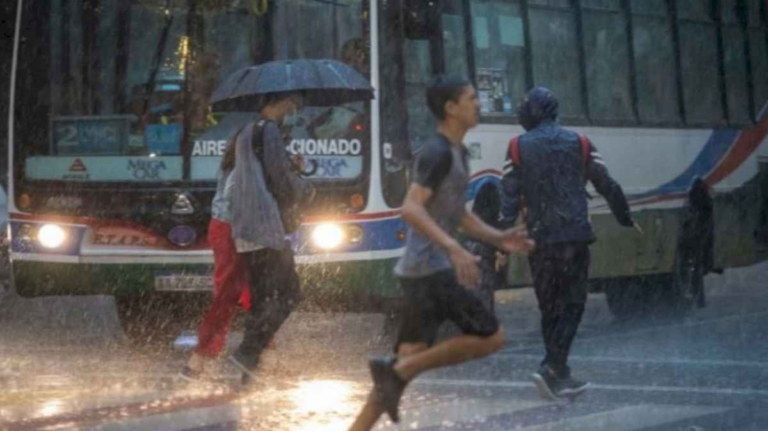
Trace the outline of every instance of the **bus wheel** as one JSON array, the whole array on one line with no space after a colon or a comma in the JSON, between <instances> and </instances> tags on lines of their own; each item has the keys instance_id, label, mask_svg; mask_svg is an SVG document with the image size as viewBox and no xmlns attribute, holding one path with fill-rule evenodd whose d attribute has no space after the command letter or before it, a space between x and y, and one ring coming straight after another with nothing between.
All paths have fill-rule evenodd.
<instances>
[{"instance_id":1,"label":"bus wheel","mask_svg":"<svg viewBox=\"0 0 768 431\"><path fill-rule=\"evenodd\" d=\"M678 302L674 278L670 273L653 275L617 278L606 281L604 285L604 289L609 310L618 321L626 321L641 318L651 317L675 309Z\"/></svg>"}]
</instances>

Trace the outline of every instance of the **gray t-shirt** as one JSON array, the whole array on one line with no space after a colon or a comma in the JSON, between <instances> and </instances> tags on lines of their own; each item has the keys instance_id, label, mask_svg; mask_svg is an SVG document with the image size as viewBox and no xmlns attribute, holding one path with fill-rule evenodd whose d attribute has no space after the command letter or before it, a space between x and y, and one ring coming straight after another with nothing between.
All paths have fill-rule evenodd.
<instances>
[{"instance_id":1,"label":"gray t-shirt","mask_svg":"<svg viewBox=\"0 0 768 431\"><path fill-rule=\"evenodd\" d=\"M445 136L438 135L427 143L415 162L415 182L432 190L433 194L425 206L427 212L446 233L453 236L457 233L464 210L464 200L469 182L469 173L466 148L463 146L459 148L453 147ZM422 277L453 268L447 252L438 245L434 243L425 235L410 227L407 231L405 253L399 260L395 268L395 274L400 277Z\"/></svg>"}]
</instances>

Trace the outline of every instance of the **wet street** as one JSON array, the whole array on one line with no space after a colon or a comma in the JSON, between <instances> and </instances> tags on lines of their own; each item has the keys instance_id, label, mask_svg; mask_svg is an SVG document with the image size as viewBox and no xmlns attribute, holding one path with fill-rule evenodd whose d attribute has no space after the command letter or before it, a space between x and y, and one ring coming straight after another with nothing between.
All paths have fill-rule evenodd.
<instances>
[{"instance_id":1,"label":"wet street","mask_svg":"<svg viewBox=\"0 0 768 431\"><path fill-rule=\"evenodd\" d=\"M260 380L251 388L240 391L237 373L223 359L211 367L205 383L187 384L175 377L188 355L181 349L152 344L137 346L122 336L112 297L21 299L8 294L0 303L0 431L84 430L211 431L257 430L324 431L345 430L370 388L365 357L388 349L388 338L380 336L384 321L379 315L298 313L290 318L264 359ZM570 361L576 377L593 382L588 392L574 402L554 403L540 400L528 376L537 366L542 350L538 332L538 313L531 289L502 292L496 297L509 341L507 348L495 357L458 368L426 374L410 387L402 403L402 422L397 427L382 420L376 429L514 431L568 430L572 431L679 430L768 431L768 296L764 290L768 266L762 265L707 278L709 307L678 318L660 318L632 323L615 323L609 314L603 294L592 295Z\"/></svg>"}]
</instances>

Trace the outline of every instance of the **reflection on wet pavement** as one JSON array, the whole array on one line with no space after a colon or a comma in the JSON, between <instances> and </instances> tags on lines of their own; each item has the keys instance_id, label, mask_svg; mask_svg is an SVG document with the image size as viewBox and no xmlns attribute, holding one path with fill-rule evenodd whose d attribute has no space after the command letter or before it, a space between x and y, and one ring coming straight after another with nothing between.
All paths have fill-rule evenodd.
<instances>
[{"instance_id":1,"label":"reflection on wet pavement","mask_svg":"<svg viewBox=\"0 0 768 431\"><path fill-rule=\"evenodd\" d=\"M591 389L574 403L541 401L528 377L542 357L535 298L530 290L514 292L507 302L497 304L509 338L508 347L494 357L468 365L428 373L412 384L401 402L402 423L395 425L383 419L374 430L529 431L682 431L696 427L709 431L757 431L768 429L768 361L768 347L764 341L768 306L762 282L750 286L742 282L710 297L713 306L679 318L615 325L608 317L604 296L593 296L571 359L578 376L593 382ZM278 348L265 352L257 381L245 391L239 386L239 374L222 358L210 364L203 382L190 384L176 377L189 352L138 347L124 343L77 343L57 337L57 333L23 332L21 323L10 333L0 331L0 431L344 431L366 399L371 386L365 358L371 353L382 353L392 348L389 340L369 341L381 327L368 316L297 315L277 341Z\"/></svg>"},{"instance_id":2,"label":"reflection on wet pavement","mask_svg":"<svg viewBox=\"0 0 768 431\"><path fill-rule=\"evenodd\" d=\"M0 431L31 431L61 429L157 429L150 426L160 426L164 429L188 429L176 427L182 424L189 427L220 426L225 422L230 427L240 424L236 429L260 429L302 431L333 431L345 429L367 394L368 387L355 382L329 379L307 380L287 382L266 378L247 390L241 389L234 378L211 383L189 384L177 380L170 382L146 381L129 384L114 382L84 382L60 376L51 379L49 388L43 389L39 387L7 392L0 396Z\"/></svg>"}]
</instances>

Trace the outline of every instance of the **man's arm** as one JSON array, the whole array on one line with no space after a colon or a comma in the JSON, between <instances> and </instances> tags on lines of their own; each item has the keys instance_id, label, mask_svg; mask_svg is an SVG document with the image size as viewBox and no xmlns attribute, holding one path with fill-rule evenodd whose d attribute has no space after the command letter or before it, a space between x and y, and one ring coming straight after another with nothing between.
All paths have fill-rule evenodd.
<instances>
[{"instance_id":1,"label":"man's arm","mask_svg":"<svg viewBox=\"0 0 768 431\"><path fill-rule=\"evenodd\" d=\"M426 210L425 206L433 194L432 189L417 183L413 183L406 196L402 209L402 217L411 227L427 237L431 241L448 252L459 282L464 286L472 288L478 285L480 280L480 275L477 265L479 258L473 255L463 248L459 242L441 228Z\"/></svg>"},{"instance_id":2,"label":"man's arm","mask_svg":"<svg viewBox=\"0 0 768 431\"><path fill-rule=\"evenodd\" d=\"M513 228L501 231L490 226L485 223L478 217L469 211L465 210L461 220L461 226L465 233L478 240L491 245L508 253L517 253L530 251L534 245L533 241L529 240L527 236L527 232L524 227Z\"/></svg>"},{"instance_id":3,"label":"man's arm","mask_svg":"<svg viewBox=\"0 0 768 431\"><path fill-rule=\"evenodd\" d=\"M310 181L301 177L291 169L293 165L286 152L278 127L273 122L267 122L263 131L263 138L264 158L263 162L265 173L270 179L270 183L274 189L272 192L282 197L281 200L286 197L291 198L287 201L302 203L312 196L314 188Z\"/></svg>"},{"instance_id":4,"label":"man's arm","mask_svg":"<svg viewBox=\"0 0 768 431\"><path fill-rule=\"evenodd\" d=\"M594 185L597 192L605 198L612 212L617 220L622 226L629 227L635 226L632 218L629 206L621 186L611 177L605 164L602 158L595 147L590 142L590 153L586 165L586 177Z\"/></svg>"},{"instance_id":5,"label":"man's arm","mask_svg":"<svg viewBox=\"0 0 768 431\"><path fill-rule=\"evenodd\" d=\"M427 146L417 157L414 170L414 182L410 187L405 199L402 209L402 217L413 229L426 236L430 241L444 249L448 253L458 279L461 284L467 287L476 287L479 282L479 272L476 262L480 259L463 248L459 242L441 228L437 222L427 213L426 206L449 172L452 165L452 157L450 149L437 145L426 144Z\"/></svg>"},{"instance_id":6,"label":"man's arm","mask_svg":"<svg viewBox=\"0 0 768 431\"><path fill-rule=\"evenodd\" d=\"M476 215L470 211L465 210L461 219L460 222L461 227L464 232L471 237L482 242L496 246L500 241L502 234L500 231L488 225L484 222Z\"/></svg>"}]
</instances>

